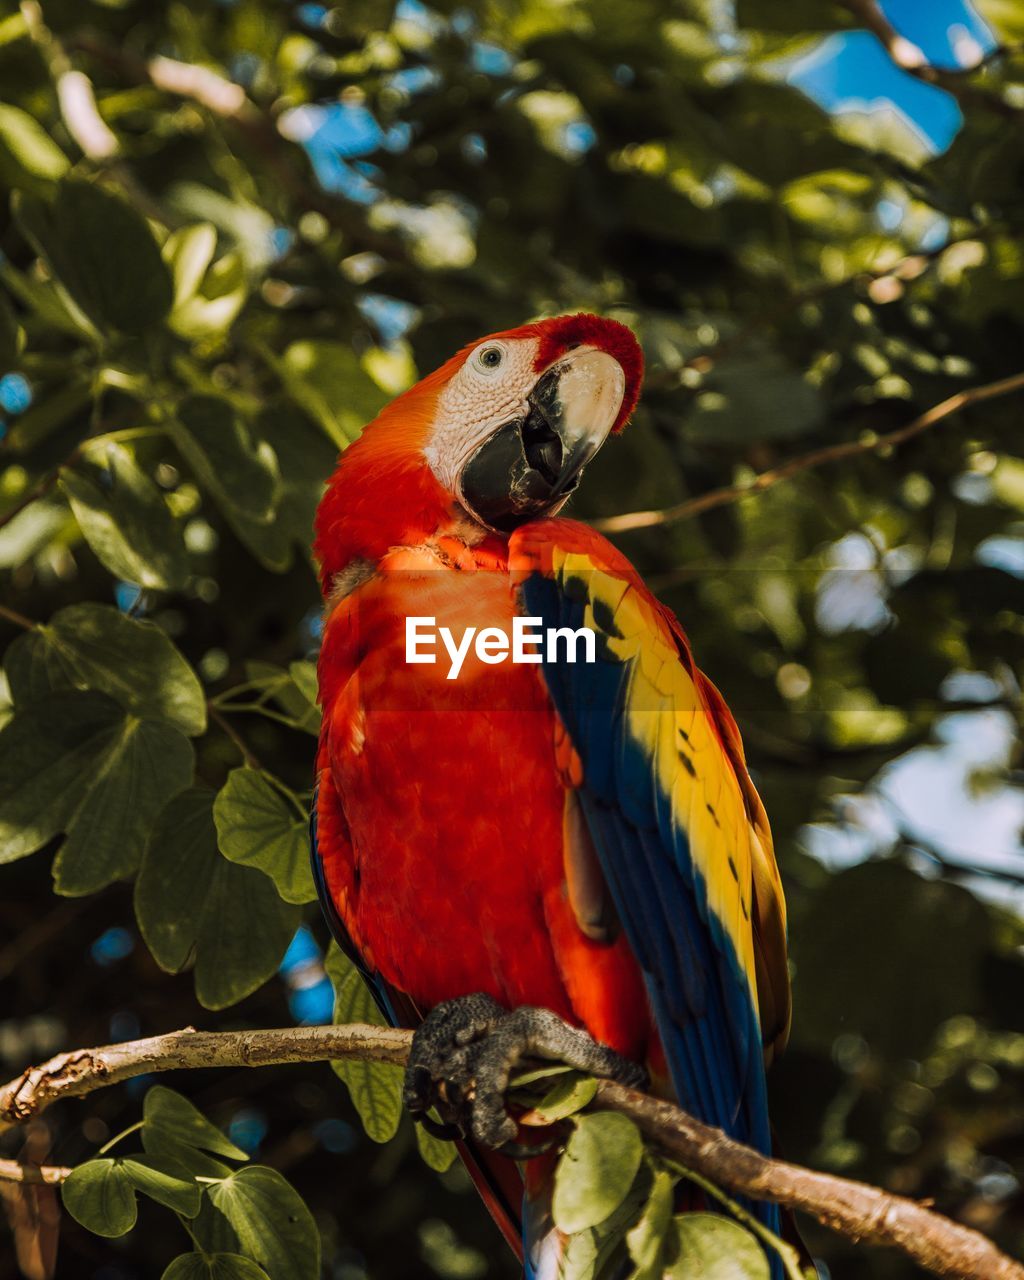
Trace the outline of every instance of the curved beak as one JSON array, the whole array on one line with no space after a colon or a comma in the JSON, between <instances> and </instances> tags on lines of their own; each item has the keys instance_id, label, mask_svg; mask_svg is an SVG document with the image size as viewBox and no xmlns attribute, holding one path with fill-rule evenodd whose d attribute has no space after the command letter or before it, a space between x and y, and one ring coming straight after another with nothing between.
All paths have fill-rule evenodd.
<instances>
[{"instance_id":1,"label":"curved beak","mask_svg":"<svg viewBox=\"0 0 1024 1280\"><path fill-rule=\"evenodd\" d=\"M604 351L586 349L566 355L542 375L527 398L525 414L501 425L470 457L459 480L463 504L484 524L498 532L509 532L522 524L558 510L577 486L585 465L604 443L619 413L625 390L625 376L620 363Z\"/></svg>"}]
</instances>

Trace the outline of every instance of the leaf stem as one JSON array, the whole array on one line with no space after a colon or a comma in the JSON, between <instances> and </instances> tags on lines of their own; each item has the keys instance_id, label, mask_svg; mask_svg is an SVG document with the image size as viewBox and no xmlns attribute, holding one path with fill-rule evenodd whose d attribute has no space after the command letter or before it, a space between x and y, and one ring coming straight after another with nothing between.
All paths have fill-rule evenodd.
<instances>
[{"instance_id":1,"label":"leaf stem","mask_svg":"<svg viewBox=\"0 0 1024 1280\"><path fill-rule=\"evenodd\" d=\"M139 1120L113 1137L97 1151L97 1155L103 1155L125 1138L142 1129L145 1122L144 1120Z\"/></svg>"},{"instance_id":2,"label":"leaf stem","mask_svg":"<svg viewBox=\"0 0 1024 1280\"><path fill-rule=\"evenodd\" d=\"M34 630L37 624L30 619L16 611L4 605L0 604L0 616L20 627L29 630Z\"/></svg>"},{"instance_id":3,"label":"leaf stem","mask_svg":"<svg viewBox=\"0 0 1024 1280\"><path fill-rule=\"evenodd\" d=\"M245 764L258 772L262 772L262 766L238 732L212 700L207 700L207 709L211 719L215 721L233 743L239 751Z\"/></svg>"}]
</instances>

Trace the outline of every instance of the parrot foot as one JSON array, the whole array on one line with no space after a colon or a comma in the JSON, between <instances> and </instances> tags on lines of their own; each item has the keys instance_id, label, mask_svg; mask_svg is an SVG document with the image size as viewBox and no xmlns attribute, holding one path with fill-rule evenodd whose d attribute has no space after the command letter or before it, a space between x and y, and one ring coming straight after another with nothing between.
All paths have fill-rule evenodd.
<instances>
[{"instance_id":1,"label":"parrot foot","mask_svg":"<svg viewBox=\"0 0 1024 1280\"><path fill-rule=\"evenodd\" d=\"M525 1006L509 1012L490 997L480 993L445 1001L433 1009L415 1033L405 1076L404 1101L414 1118L439 1137L471 1137L478 1143L519 1160L543 1152L551 1143L529 1147L517 1142L518 1124L508 1113L504 1098L513 1070L526 1059L540 1059L561 1062L585 1073L611 1079L632 1088L642 1088L646 1082L645 1069L596 1041L585 1032L570 1026L549 1010ZM445 1122L440 1126L427 1113L433 1106Z\"/></svg>"}]
</instances>

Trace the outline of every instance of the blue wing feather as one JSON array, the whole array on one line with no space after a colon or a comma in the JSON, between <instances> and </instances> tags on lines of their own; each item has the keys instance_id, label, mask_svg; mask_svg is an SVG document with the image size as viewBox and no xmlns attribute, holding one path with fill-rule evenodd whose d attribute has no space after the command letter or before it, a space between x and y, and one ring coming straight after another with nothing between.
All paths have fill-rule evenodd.
<instances>
[{"instance_id":1,"label":"blue wing feather","mask_svg":"<svg viewBox=\"0 0 1024 1280\"><path fill-rule=\"evenodd\" d=\"M596 663L543 662L541 669L548 691L584 767L579 799L618 915L644 973L674 1088L681 1105L700 1118L766 1153L771 1149L760 1027L750 987L728 929L709 904L707 886L691 854L688 837L659 778L655 762L630 733L627 714L638 660L608 650L607 637L615 634L613 619L592 608L588 624L599 630ZM525 577L520 586L523 613L542 618L545 626L580 628L587 618L587 584L567 571L558 578L538 570ZM776 1206L760 1204L750 1206L772 1230L778 1230L779 1216ZM688 756L678 767L692 768Z\"/></svg>"}]
</instances>

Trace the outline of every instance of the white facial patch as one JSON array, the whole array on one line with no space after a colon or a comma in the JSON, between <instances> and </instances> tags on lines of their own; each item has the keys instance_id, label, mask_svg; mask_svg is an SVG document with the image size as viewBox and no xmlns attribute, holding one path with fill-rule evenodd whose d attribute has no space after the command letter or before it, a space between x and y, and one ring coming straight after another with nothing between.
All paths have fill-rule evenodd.
<instances>
[{"instance_id":1,"label":"white facial patch","mask_svg":"<svg viewBox=\"0 0 1024 1280\"><path fill-rule=\"evenodd\" d=\"M440 395L433 432L424 454L435 476L448 492L456 492L457 479L470 457L501 425L528 412L527 398L539 377L534 367L540 342L535 337L512 340L494 339L479 344Z\"/></svg>"}]
</instances>

